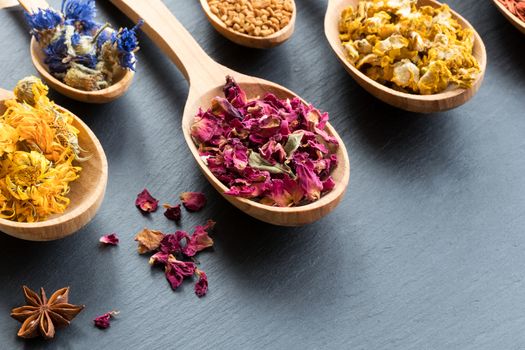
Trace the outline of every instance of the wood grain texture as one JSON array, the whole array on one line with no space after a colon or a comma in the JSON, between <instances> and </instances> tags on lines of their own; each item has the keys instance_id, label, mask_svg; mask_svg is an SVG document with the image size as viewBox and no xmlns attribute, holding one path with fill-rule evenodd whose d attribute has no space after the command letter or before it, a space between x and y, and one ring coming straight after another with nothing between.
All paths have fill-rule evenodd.
<instances>
[{"instance_id":1,"label":"wood grain texture","mask_svg":"<svg viewBox=\"0 0 525 350\"><path fill-rule=\"evenodd\" d=\"M485 73L487 61L486 50L483 41L472 25L459 14L452 9L451 12L454 17L462 27L474 29L474 44L472 53L479 63L481 73L469 89L459 89L448 90L437 94L427 95L420 95L401 92L388 87L373 80L363 73L348 61L339 37L339 21L343 10L350 6L356 7L360 0L330 0L327 7L324 24L326 37L339 60L343 66L356 81L360 85L367 91L380 100L396 107L412 112L427 113L445 111L459 106L467 102L473 97L480 87ZM441 3L434 0L418 0L418 6L425 6L440 7Z\"/></svg>"},{"instance_id":2,"label":"wood grain texture","mask_svg":"<svg viewBox=\"0 0 525 350\"><path fill-rule=\"evenodd\" d=\"M288 207L278 207L265 205L249 199L227 195L228 188L215 177L201 158L191 135L191 125L199 108L208 109L214 96L222 96L226 76L232 76L245 91L248 99L255 98L269 92L281 98L293 98L298 96L284 87L269 81L239 73L217 63L210 58L187 31L160 0L111 0L118 8L135 21L144 20L143 30L179 68L187 77L190 87L182 119L182 129L187 143L202 172L212 185L229 202L247 214L267 223L283 226L300 226L317 221L332 211L341 201L348 185L350 173L349 158L344 143L331 125L327 122L326 131L338 140L339 146L332 149L338 160L338 164L331 174L335 183L334 188L315 202L300 206Z\"/></svg>"},{"instance_id":3,"label":"wood grain texture","mask_svg":"<svg viewBox=\"0 0 525 350\"><path fill-rule=\"evenodd\" d=\"M327 0L297 0L296 33L285 43L270 50L248 49L234 44L217 33L207 21L197 1L170 0L165 3L214 60L244 74L258 76L288 87L321 109L330 112L331 122L351 152L353 177L347 195L333 212L314 224L299 228L280 228L257 221L228 203L205 179L186 144L180 124L188 92L188 83L172 62L142 33L135 83L124 97L106 105L86 105L52 94L56 102L79 115L96 134L108 155L109 177L106 197L96 217L79 233L59 241L39 243L25 242L0 234L0 349L82 349L253 349L466 350L523 349L525 345L525 200L525 144L523 35L507 22L490 1L458 0L446 1L475 27L486 44L489 63L483 85L469 103L450 111L429 116L401 111L379 101L361 88L339 63L322 33ZM145 257L137 255L134 234L146 226L170 232L202 224L209 218L216 220L215 249L199 255L200 267L209 274L210 292L203 300L196 297L189 282L173 293L160 270L150 268ZM86 309L51 342L17 340L18 322L8 317L11 307L22 304L21 284L54 290L69 284L71 302L86 304ZM29 35L19 9L0 10L0 40L9 43L0 52L0 86L14 86L21 76L35 73L28 52ZM166 220L160 211L144 218L132 204L136 196L145 186L162 202L177 203L180 191L204 191L209 202L202 212L191 214L183 210L181 226ZM116 27L133 24L106 1L98 1L101 21L109 20ZM107 332L92 327L92 318L113 309L122 311ZM122 243L114 248L98 247L100 235L116 231Z\"/></svg>"},{"instance_id":4,"label":"wood grain texture","mask_svg":"<svg viewBox=\"0 0 525 350\"><path fill-rule=\"evenodd\" d=\"M290 38L294 31L295 26L296 12L295 2L291 0L294 10L288 24L277 32L265 37L258 37L238 32L226 26L226 24L217 17L211 10L207 0L200 0L202 9L211 24L221 35L235 43L247 47L265 49L271 48L281 44Z\"/></svg>"}]
</instances>

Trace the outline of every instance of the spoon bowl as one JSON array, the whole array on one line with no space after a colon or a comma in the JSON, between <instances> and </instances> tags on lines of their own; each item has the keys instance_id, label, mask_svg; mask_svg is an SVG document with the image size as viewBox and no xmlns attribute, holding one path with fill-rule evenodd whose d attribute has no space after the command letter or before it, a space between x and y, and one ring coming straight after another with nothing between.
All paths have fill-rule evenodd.
<instances>
[{"instance_id":1,"label":"spoon bowl","mask_svg":"<svg viewBox=\"0 0 525 350\"><path fill-rule=\"evenodd\" d=\"M506 7L497 0L493 0L494 4L497 8L505 17L510 23L524 34L525 34L525 22L522 21L508 10Z\"/></svg>"},{"instance_id":2,"label":"spoon bowl","mask_svg":"<svg viewBox=\"0 0 525 350\"><path fill-rule=\"evenodd\" d=\"M33 64L39 74L49 86L61 94L70 98L81 102L98 104L110 102L122 96L127 91L131 84L135 73L132 70L122 69L116 75L112 85L104 89L93 91L86 91L71 87L57 79L50 73L46 64L44 63L45 55L42 49L33 36L30 43L30 51ZM44 0L19 0L19 2L26 11L30 13L38 9L42 9L49 8L49 4Z\"/></svg>"},{"instance_id":3,"label":"spoon bowl","mask_svg":"<svg viewBox=\"0 0 525 350\"><path fill-rule=\"evenodd\" d=\"M143 30L172 60L179 68L189 82L190 88L182 119L182 128L184 136L192 154L200 169L208 180L223 197L245 213L262 221L283 226L298 226L314 222L327 214L336 207L342 198L348 185L350 172L349 158L342 140L329 123L326 128L327 132L338 139L339 145L336 154L340 162L331 174L336 184L334 189L316 201L307 205L284 208L264 205L255 201L225 194L228 188L215 177L201 158L190 134L190 128L199 107L206 108L210 107L212 98L222 94L222 89L227 75L232 76L245 91L248 98L252 98L270 92L282 98L298 96L289 90L275 83L262 79L249 76L236 72L213 61L202 49L160 0L112 0L110 1L135 22L140 18L144 20Z\"/></svg>"},{"instance_id":4,"label":"spoon bowl","mask_svg":"<svg viewBox=\"0 0 525 350\"><path fill-rule=\"evenodd\" d=\"M460 106L472 98L478 90L482 83L486 67L487 57L484 43L479 35L468 21L452 10L451 11L453 18L455 18L461 26L471 28L474 32L474 41L473 54L479 64L481 72L470 88L466 89L458 88L431 95L422 95L406 93L397 91L373 80L367 76L348 61L339 37L339 31L338 26L341 14L344 9L350 6L356 7L360 0L329 0L324 25L325 35L331 47L339 60L347 71L356 81L362 87L377 98L391 105L408 111L424 113L440 112ZM433 0L418 0L417 6L426 6L439 7L443 4Z\"/></svg>"},{"instance_id":5,"label":"spoon bowl","mask_svg":"<svg viewBox=\"0 0 525 350\"><path fill-rule=\"evenodd\" d=\"M292 0L293 9L292 16L289 23L284 27L278 31L268 36L262 37L254 36L238 32L231 29L216 15L211 10L207 0L200 0L201 6L209 21L216 30L222 35L231 41L240 45L252 48L258 48L263 49L275 47L290 38L294 31L296 16L296 9L295 2Z\"/></svg>"},{"instance_id":6,"label":"spoon bowl","mask_svg":"<svg viewBox=\"0 0 525 350\"><path fill-rule=\"evenodd\" d=\"M79 130L79 143L86 152L87 160L81 163L82 170L78 179L70 184L71 190L67 197L72 201L64 213L50 216L47 220L33 223L17 222L5 219L0 219L0 231L17 238L34 241L46 241L59 239L72 234L87 224L95 215L101 204L104 197L108 176L108 169L107 160L103 148L94 134L80 118L74 116L73 126ZM5 112L4 100L13 99L14 95L8 91L0 89L0 115ZM65 111L62 107L58 107Z\"/></svg>"}]
</instances>

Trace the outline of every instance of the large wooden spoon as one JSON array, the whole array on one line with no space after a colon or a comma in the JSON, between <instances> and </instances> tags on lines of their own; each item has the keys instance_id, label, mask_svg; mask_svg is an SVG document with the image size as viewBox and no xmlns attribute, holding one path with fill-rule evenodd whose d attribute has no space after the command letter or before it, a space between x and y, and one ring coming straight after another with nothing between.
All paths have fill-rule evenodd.
<instances>
[{"instance_id":1,"label":"large wooden spoon","mask_svg":"<svg viewBox=\"0 0 525 350\"><path fill-rule=\"evenodd\" d=\"M15 222L10 220L0 219L0 231L21 239L36 241L46 241L60 239L76 232L90 221L95 215L101 204L104 197L108 176L108 168L106 156L100 143L94 134L80 118L75 115L73 124L80 132L78 137L80 146L85 150L84 156L89 158L81 164L82 170L78 179L71 183L71 190L67 197L72 201L64 213L54 215L44 221L32 223ZM10 91L0 89L0 116L5 110L4 101L15 98Z\"/></svg>"},{"instance_id":2,"label":"large wooden spoon","mask_svg":"<svg viewBox=\"0 0 525 350\"><path fill-rule=\"evenodd\" d=\"M451 10L453 17L464 27L471 28L474 32L474 42L473 55L478 61L481 69L481 73L471 87L467 89L455 89L436 94L428 95L419 95L400 92L385 86L375 81L364 74L348 61L339 37L339 31L338 27L342 11L349 6L357 7L360 0L329 0L324 22L325 34L333 50L340 61L348 72L356 81L360 85L367 91L382 101L402 109L415 112L427 113L443 111L457 107L463 104L473 97L481 85L485 71L487 58L484 44L481 38L469 22L455 12ZM418 0L417 6L426 6L439 7L443 4L433 0Z\"/></svg>"},{"instance_id":3,"label":"large wooden spoon","mask_svg":"<svg viewBox=\"0 0 525 350\"><path fill-rule=\"evenodd\" d=\"M134 74L133 70L124 69L120 69L119 73L114 77L113 84L107 88L95 91L85 91L71 87L57 79L49 72L46 64L44 63L45 55L35 38L33 36L30 43L30 51L33 64L40 75L46 82L52 88L63 95L78 101L89 103L105 103L110 102L120 97L127 91L131 84ZM45 9L50 7L48 3L44 0L18 0L21 5L27 12L32 13L39 9Z\"/></svg>"},{"instance_id":4,"label":"large wooden spoon","mask_svg":"<svg viewBox=\"0 0 525 350\"><path fill-rule=\"evenodd\" d=\"M340 161L332 175L336 183L335 188L317 201L307 205L287 208L274 207L266 205L247 199L227 195L223 193L229 189L213 175L201 158L190 134L190 126L199 107L208 108L213 97L221 95L225 80L225 76L230 75L245 89L248 97L262 96L266 92L271 92L282 98L289 98L297 96L289 90L274 83L261 79L252 77L236 72L213 61L203 50L160 0L110 0L135 22L141 17L145 22L142 29L170 58L177 66L187 79L190 85L189 93L182 117L182 127L184 136L191 151L201 170L213 186L232 204L246 213L260 220L281 226L296 226L310 223L326 215L340 202L348 183L350 170L348 156L343 142L331 125L327 125L327 132L336 137L340 145L336 154Z\"/></svg>"},{"instance_id":5,"label":"large wooden spoon","mask_svg":"<svg viewBox=\"0 0 525 350\"><path fill-rule=\"evenodd\" d=\"M493 0L494 4L497 8L513 26L519 30L524 34L525 34L525 22L521 20L507 9L499 0Z\"/></svg>"},{"instance_id":6,"label":"large wooden spoon","mask_svg":"<svg viewBox=\"0 0 525 350\"><path fill-rule=\"evenodd\" d=\"M296 9L295 2L292 0L293 8L292 16L289 23L284 27L278 31L268 36L262 37L245 34L233 30L225 25L225 23L212 12L208 3L208 0L200 0L201 6L209 21L216 30L222 35L228 39L240 45L253 48L262 48L262 49L274 47L284 42L293 34L294 30L296 15Z\"/></svg>"}]
</instances>

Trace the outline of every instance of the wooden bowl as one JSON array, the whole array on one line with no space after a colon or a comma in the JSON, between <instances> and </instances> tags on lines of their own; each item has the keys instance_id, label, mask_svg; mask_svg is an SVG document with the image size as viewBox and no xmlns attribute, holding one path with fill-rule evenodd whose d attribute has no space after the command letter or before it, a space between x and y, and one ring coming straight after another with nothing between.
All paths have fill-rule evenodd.
<instances>
[{"instance_id":1,"label":"wooden bowl","mask_svg":"<svg viewBox=\"0 0 525 350\"><path fill-rule=\"evenodd\" d=\"M249 35L235 31L226 26L227 25L211 11L207 0L200 0L201 6L209 21L216 30L222 35L231 41L240 45L253 48L260 48L262 49L271 48L280 44L290 38L294 31L296 16L296 9L295 2L292 0L293 8L292 17L287 25L278 31L266 37L260 37Z\"/></svg>"},{"instance_id":2,"label":"wooden bowl","mask_svg":"<svg viewBox=\"0 0 525 350\"><path fill-rule=\"evenodd\" d=\"M525 22L522 21L508 10L506 7L497 0L493 0L493 2L497 8L505 17L510 23L524 34L525 34Z\"/></svg>"},{"instance_id":3,"label":"wooden bowl","mask_svg":"<svg viewBox=\"0 0 525 350\"><path fill-rule=\"evenodd\" d=\"M61 94L70 98L81 102L97 104L108 103L122 96L129 88L133 80L134 72L126 69L121 69L120 73L115 76L115 80L112 85L104 89L93 91L85 91L71 87L57 79L48 70L48 66L44 63L45 55L40 46L34 37L32 37L30 45L31 56L33 64L41 77L45 80L46 84Z\"/></svg>"},{"instance_id":4,"label":"wooden bowl","mask_svg":"<svg viewBox=\"0 0 525 350\"><path fill-rule=\"evenodd\" d=\"M82 170L78 179L71 183L71 190L68 197L72 201L64 213L51 216L45 221L30 223L22 223L4 219L0 219L0 231L18 238L33 241L46 241L59 239L75 233L90 221L95 215L101 204L104 197L108 176L108 169L107 160L103 148L94 134L81 119L76 116L73 125L80 131L79 138L79 143L91 158L81 163ZM12 93L0 90L0 113L5 112L4 100L13 98Z\"/></svg>"},{"instance_id":5,"label":"wooden bowl","mask_svg":"<svg viewBox=\"0 0 525 350\"><path fill-rule=\"evenodd\" d=\"M473 55L478 60L481 72L471 87L467 89L454 89L431 95L420 95L401 92L397 91L375 81L364 74L348 61L339 37L339 32L338 25L342 11L349 6L357 6L360 0L329 0L327 11L325 17L325 34L333 50L340 61L348 72L356 81L360 85L367 91L382 101L391 105L408 111L424 113L440 112L457 107L463 104L473 97L478 90L482 83L486 67L487 60L485 46L481 38L469 22L451 9L452 15L463 27L471 28L474 32L474 40ZM433 0L418 0L418 6L426 6L439 7L443 4Z\"/></svg>"}]
</instances>

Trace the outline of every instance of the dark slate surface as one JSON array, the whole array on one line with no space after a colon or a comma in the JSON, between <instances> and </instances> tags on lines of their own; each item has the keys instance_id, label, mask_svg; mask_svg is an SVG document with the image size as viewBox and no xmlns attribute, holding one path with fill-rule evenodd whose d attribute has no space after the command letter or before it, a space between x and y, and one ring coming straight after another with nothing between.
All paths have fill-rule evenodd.
<instances>
[{"instance_id":1,"label":"dark slate surface","mask_svg":"<svg viewBox=\"0 0 525 350\"><path fill-rule=\"evenodd\" d=\"M296 33L286 44L268 51L251 50L230 43L215 32L200 11L197 1L168 1L168 5L212 57L235 70L281 83L328 112L344 140L351 157L352 170L349 190L343 202L330 216L304 228L278 228L254 220L229 205L205 180L194 163L179 128L187 90L185 79L144 35L136 83L125 97L106 106L92 106L74 102L53 94L54 99L82 117L98 136L108 155L110 174L106 198L98 215L85 229L67 239L45 243L26 242L0 235L0 349L155 349L196 348L269 349L523 349L525 345L525 180L525 67L524 63L525 37L507 23L488 0L455 0L448 3L473 23L486 43L489 63L483 86L469 103L452 111L430 116L411 114L382 104L362 90L337 62L324 37L322 22L327 1L299 0ZM160 270L150 268L145 257L137 255L133 235L144 226L170 231L176 228L158 212L146 219L132 206L136 194L146 186L163 202L174 202L181 191L202 189L210 200L203 213L184 214L182 228L189 229L211 217L217 221L215 250L200 254L201 265L210 277L210 292L203 300L195 297L191 282L172 293ZM19 324L8 316L11 308L23 303L20 286L24 284L53 290L70 284L72 301L88 305L69 328L61 331L53 342L18 340L16 334ZM34 73L28 54L29 37L19 9L0 10L0 87L13 87L21 77ZM114 308L122 314L106 332L92 327L92 318ZM100 0L100 15L119 25L131 24L113 7ZM123 243L117 248L100 248L98 242L99 235L117 231Z\"/></svg>"}]
</instances>

